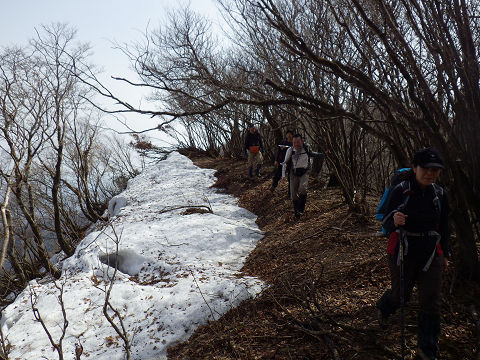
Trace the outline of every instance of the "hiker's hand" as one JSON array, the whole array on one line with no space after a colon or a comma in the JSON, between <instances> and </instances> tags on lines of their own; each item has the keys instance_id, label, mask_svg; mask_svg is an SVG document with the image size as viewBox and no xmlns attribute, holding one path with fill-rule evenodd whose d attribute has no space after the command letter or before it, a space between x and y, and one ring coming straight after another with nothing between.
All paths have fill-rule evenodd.
<instances>
[{"instance_id":1,"label":"hiker's hand","mask_svg":"<svg viewBox=\"0 0 480 360\"><path fill-rule=\"evenodd\" d=\"M394 223L395 227L400 227L405 225L406 220L408 217L409 216L401 212L396 212L393 216Z\"/></svg>"},{"instance_id":2,"label":"hiker's hand","mask_svg":"<svg viewBox=\"0 0 480 360\"><path fill-rule=\"evenodd\" d=\"M278 166L279 165L278 161L275 161L274 164L274 166Z\"/></svg>"},{"instance_id":3,"label":"hiker's hand","mask_svg":"<svg viewBox=\"0 0 480 360\"><path fill-rule=\"evenodd\" d=\"M443 258L443 266L445 271L449 266L449 262L448 258L444 257Z\"/></svg>"}]
</instances>

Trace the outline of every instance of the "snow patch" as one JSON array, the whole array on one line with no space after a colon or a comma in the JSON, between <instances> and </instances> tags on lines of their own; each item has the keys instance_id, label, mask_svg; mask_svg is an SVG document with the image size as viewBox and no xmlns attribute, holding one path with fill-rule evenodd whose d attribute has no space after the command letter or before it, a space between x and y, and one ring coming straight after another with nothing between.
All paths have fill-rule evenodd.
<instances>
[{"instance_id":1,"label":"snow patch","mask_svg":"<svg viewBox=\"0 0 480 360\"><path fill-rule=\"evenodd\" d=\"M64 286L63 299L69 324L63 342L64 356L69 359L75 350L75 343L81 342L88 358L98 360L115 360L125 359L121 340L105 319L102 311L105 298L105 290L110 284L112 271L105 263L110 264L118 241L119 253L119 272L114 280L110 301L113 307L119 311L131 341L131 360L166 359L167 347L187 339L197 327L219 317L242 301L261 292L265 285L254 277L240 277L239 272L247 256L263 235L255 223L256 215L238 207L236 199L229 195L218 193L210 187L214 184L214 170L197 168L188 158L173 152L166 160L150 166L134 179L129 180L127 189L111 201L112 214L118 215L111 220L115 231L110 226L91 233L83 239L72 256L63 260L62 275L56 284ZM4 336L8 340L11 359L57 359L58 355L54 352L42 327L33 317L30 300L30 288L34 289L38 297L37 306L55 342L61 337L62 313L58 300L59 292L52 281L32 281L13 303L3 310L1 324ZM181 215L182 210L168 210L181 206L193 206L210 205L214 213Z\"/></svg>"}]
</instances>

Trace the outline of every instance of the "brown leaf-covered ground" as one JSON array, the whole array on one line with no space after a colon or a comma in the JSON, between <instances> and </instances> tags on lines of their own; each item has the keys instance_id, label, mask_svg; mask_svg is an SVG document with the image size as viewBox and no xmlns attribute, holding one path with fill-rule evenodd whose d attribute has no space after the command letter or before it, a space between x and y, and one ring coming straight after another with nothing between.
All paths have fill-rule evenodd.
<instances>
[{"instance_id":1,"label":"brown leaf-covered ground","mask_svg":"<svg viewBox=\"0 0 480 360\"><path fill-rule=\"evenodd\" d=\"M393 316L388 330L380 330L376 316L375 303L389 284L385 252L385 239L374 235L379 227L373 215L368 217L349 212L338 189L324 187L320 181L311 181L305 215L299 220L294 220L291 203L287 197L286 182L281 183L273 195L269 190L271 179L267 176L252 182L246 178L246 162L230 159L215 159L191 155L197 165L216 169L217 182L215 186L238 197L240 205L258 215L257 223L266 234L248 258L242 270L245 274L258 277L270 286L261 296L244 302L217 320L199 328L188 341L169 349L169 359L399 359L400 349L400 322L398 314ZM451 265L445 275L442 329L440 341L441 359L479 359L477 326L480 322L472 313L473 307L480 308L479 285L455 280L455 267ZM416 341L416 296L406 308L406 339L408 358L413 358ZM370 206L372 215L378 198L372 196Z\"/></svg>"}]
</instances>

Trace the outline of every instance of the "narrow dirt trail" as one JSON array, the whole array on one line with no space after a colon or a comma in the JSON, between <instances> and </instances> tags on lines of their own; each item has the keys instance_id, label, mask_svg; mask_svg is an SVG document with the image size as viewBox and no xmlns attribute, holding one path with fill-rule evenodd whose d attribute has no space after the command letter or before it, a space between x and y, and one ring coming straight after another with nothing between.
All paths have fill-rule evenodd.
<instances>
[{"instance_id":1,"label":"narrow dirt trail","mask_svg":"<svg viewBox=\"0 0 480 360\"><path fill-rule=\"evenodd\" d=\"M311 181L305 214L298 222L294 219L290 202L287 197L286 182L282 183L273 194L269 190L271 181L268 177L251 182L246 179L246 167L244 162L228 159L194 158L197 165L217 169L217 188L238 196L240 205L258 215L257 223L266 234L248 258L242 270L246 274L258 277L271 285L260 297L245 302L218 320L200 328L188 341L169 350L169 359L395 359L400 352L398 315L392 316L390 327L385 331L380 329L376 316L375 303L389 284L389 275L385 253L386 239L375 236L378 226L373 215L378 198L369 199L372 216L367 217L349 212L338 189L326 188L318 181ZM455 272L452 266L445 275L445 293L442 332L440 346L442 359L474 359L477 347L474 320L469 313L468 304L473 303L479 308L478 286L470 284L466 295L464 283L450 295L450 285ZM411 359L416 345L416 294L406 309L407 343Z\"/></svg>"}]
</instances>

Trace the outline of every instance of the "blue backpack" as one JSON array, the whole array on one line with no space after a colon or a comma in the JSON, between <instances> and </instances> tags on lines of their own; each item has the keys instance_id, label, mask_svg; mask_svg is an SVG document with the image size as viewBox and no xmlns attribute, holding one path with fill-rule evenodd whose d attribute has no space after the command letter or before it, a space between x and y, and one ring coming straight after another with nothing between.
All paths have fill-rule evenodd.
<instances>
[{"instance_id":1,"label":"blue backpack","mask_svg":"<svg viewBox=\"0 0 480 360\"><path fill-rule=\"evenodd\" d=\"M391 195L392 191L397 185L406 180L411 176L412 170L411 168L402 168L395 171L390 180L390 184L385 190L376 211L376 219L382 222L387 214L386 212L389 207L389 204L391 199ZM382 225L381 232L386 236L388 235L386 230ZM408 197L406 199L408 202Z\"/></svg>"}]
</instances>

